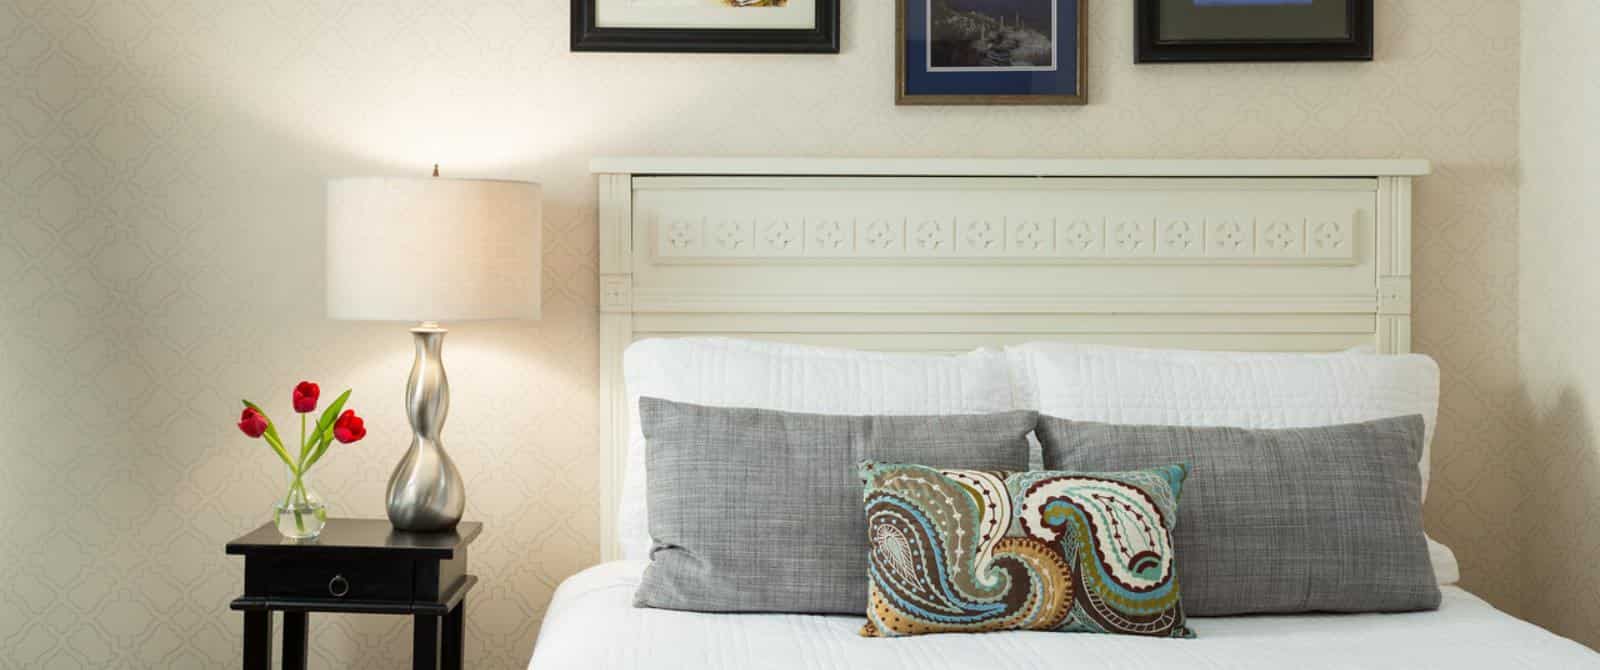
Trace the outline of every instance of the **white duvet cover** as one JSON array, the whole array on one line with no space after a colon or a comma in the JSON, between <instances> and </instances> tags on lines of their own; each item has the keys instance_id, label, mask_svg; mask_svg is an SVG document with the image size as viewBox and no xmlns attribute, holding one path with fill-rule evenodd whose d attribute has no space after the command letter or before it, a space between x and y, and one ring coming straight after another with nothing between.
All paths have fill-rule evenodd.
<instances>
[{"instance_id":1,"label":"white duvet cover","mask_svg":"<svg viewBox=\"0 0 1600 670\"><path fill-rule=\"evenodd\" d=\"M1600 656L1581 645L1504 614L1460 588L1444 587L1443 605L1436 613L1267 616L1190 619L1197 640L1148 639L1105 635L1021 632L882 639L856 636L863 618L839 616L705 614L633 608L631 602L646 561L617 561L594 566L566 580L557 590L545 616L530 670L717 669L969 669L973 668L1139 670L1429 668L1452 670L1479 668L1600 669Z\"/></svg>"}]
</instances>

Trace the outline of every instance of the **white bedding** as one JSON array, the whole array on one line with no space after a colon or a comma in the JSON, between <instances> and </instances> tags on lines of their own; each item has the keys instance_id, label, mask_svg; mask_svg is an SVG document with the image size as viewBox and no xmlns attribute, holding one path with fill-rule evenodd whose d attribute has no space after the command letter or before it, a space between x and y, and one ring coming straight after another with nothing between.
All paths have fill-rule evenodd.
<instances>
[{"instance_id":1,"label":"white bedding","mask_svg":"<svg viewBox=\"0 0 1600 670\"><path fill-rule=\"evenodd\" d=\"M1600 656L1581 645L1504 614L1460 588L1446 587L1440 611L1402 614L1265 616L1191 619L1197 640L1148 639L1103 635L1022 632L975 635L939 635L897 639L867 639L855 635L864 618L790 615L719 615L632 608L631 601L646 561L617 561L594 566L566 580L557 590L547 612L529 669L534 670L821 668L924 669L952 668L1092 668L1112 670L1225 669L1484 668L1600 668Z\"/></svg>"},{"instance_id":2,"label":"white bedding","mask_svg":"<svg viewBox=\"0 0 1600 670\"><path fill-rule=\"evenodd\" d=\"M622 559L647 559L650 546L645 495L644 442L636 414L639 396L654 396L682 402L838 414L902 414L981 413L1026 408L1073 419L1181 425L1233 425L1259 428L1324 425L1422 413L1431 436L1437 408L1438 368L1430 358L1418 356L1275 354L1138 349L1037 341L1000 350L980 349L959 356L892 354L714 337L643 339L628 347L624 362L630 418L629 445L616 522ZM1460 572L1451 550L1429 538L1430 557L1440 584L1455 584ZM1427 456L1420 466L1425 487L1428 479Z\"/></svg>"},{"instance_id":3,"label":"white bedding","mask_svg":"<svg viewBox=\"0 0 1600 670\"><path fill-rule=\"evenodd\" d=\"M1429 486L1431 445L1436 423L1440 376L1437 364L1426 355L1371 355L1356 353L1268 353L1147 349L1055 342L1032 342L1006 348L1018 405L1060 418L1130 424L1264 428L1315 427L1419 414L1425 421L1425 439L1419 467L1424 500Z\"/></svg>"}]
</instances>

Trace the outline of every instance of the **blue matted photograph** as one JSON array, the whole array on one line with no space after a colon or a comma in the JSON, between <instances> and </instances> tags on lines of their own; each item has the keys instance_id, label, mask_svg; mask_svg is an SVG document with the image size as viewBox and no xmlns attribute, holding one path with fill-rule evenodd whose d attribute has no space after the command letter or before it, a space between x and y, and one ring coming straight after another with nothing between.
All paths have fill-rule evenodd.
<instances>
[{"instance_id":1,"label":"blue matted photograph","mask_svg":"<svg viewBox=\"0 0 1600 670\"><path fill-rule=\"evenodd\" d=\"M897 105L1082 104L1086 102L1084 55L1084 3L1088 0L898 0Z\"/></svg>"}]
</instances>

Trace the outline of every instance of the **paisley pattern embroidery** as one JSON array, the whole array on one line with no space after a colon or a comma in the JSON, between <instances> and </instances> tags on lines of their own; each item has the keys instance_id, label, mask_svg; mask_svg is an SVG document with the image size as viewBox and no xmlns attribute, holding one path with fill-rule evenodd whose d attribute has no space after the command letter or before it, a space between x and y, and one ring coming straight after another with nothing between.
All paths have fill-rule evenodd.
<instances>
[{"instance_id":1,"label":"paisley pattern embroidery","mask_svg":"<svg viewBox=\"0 0 1600 670\"><path fill-rule=\"evenodd\" d=\"M861 463L870 546L870 596L863 636L897 636L947 632L982 632L1014 629L1111 633L1168 637L1190 637L1179 597L1172 540L1178 496L1187 471L1183 465L1120 473L1077 473L1040 471L1016 473L934 469L922 466L869 463Z\"/></svg>"}]
</instances>

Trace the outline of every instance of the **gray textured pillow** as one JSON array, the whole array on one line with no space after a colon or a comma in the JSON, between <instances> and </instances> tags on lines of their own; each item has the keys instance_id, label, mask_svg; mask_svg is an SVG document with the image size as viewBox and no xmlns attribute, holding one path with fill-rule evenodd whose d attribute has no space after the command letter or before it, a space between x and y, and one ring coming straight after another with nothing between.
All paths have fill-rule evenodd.
<instances>
[{"instance_id":1,"label":"gray textured pillow","mask_svg":"<svg viewBox=\"0 0 1600 670\"><path fill-rule=\"evenodd\" d=\"M1375 612L1436 609L1440 602L1422 525L1420 479L1417 466L1422 451L1424 424L1420 415L1320 428L1261 430L1212 427L1128 426L1071 421L1041 415L1037 431L1046 469L1084 471L1134 470L1178 462L1190 464L1174 537L1185 611L1194 616L1318 611Z\"/></svg>"},{"instance_id":2,"label":"gray textured pillow","mask_svg":"<svg viewBox=\"0 0 1600 670\"><path fill-rule=\"evenodd\" d=\"M718 612L782 612L863 614L867 605L867 538L857 463L867 459L963 469L1020 470L1027 465L1029 446L1026 439L1038 416L1030 411L977 415L909 416L837 416L693 405L646 397L640 400L641 429L646 440L648 524L654 543L651 562L636 593L635 606Z\"/></svg>"}]
</instances>

